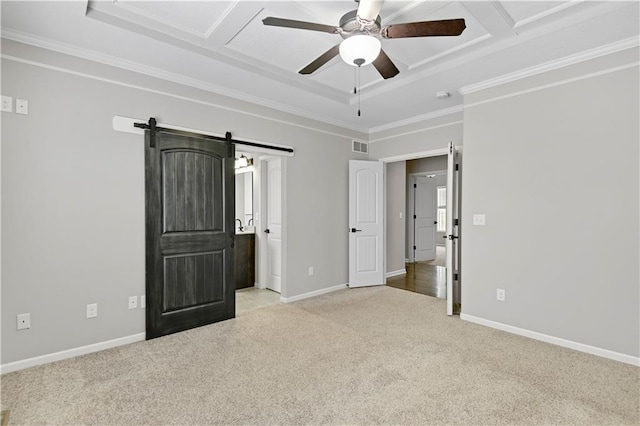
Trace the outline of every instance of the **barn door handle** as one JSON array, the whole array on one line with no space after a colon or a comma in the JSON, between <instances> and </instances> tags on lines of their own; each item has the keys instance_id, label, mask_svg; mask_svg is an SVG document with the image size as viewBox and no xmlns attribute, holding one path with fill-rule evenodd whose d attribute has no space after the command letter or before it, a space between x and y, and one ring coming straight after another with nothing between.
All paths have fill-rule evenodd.
<instances>
[{"instance_id":1,"label":"barn door handle","mask_svg":"<svg viewBox=\"0 0 640 426\"><path fill-rule=\"evenodd\" d=\"M271 233L270 232L270 231L268 228L263 231L267 234Z\"/></svg>"},{"instance_id":2,"label":"barn door handle","mask_svg":"<svg viewBox=\"0 0 640 426\"><path fill-rule=\"evenodd\" d=\"M357 232L361 232L362 230L354 228L351 228L350 232L353 233Z\"/></svg>"}]
</instances>

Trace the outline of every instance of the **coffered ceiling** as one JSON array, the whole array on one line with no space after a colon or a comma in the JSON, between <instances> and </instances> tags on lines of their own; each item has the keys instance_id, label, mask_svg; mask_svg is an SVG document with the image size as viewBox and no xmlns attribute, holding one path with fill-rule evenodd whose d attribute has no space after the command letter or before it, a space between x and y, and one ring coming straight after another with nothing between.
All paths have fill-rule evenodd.
<instances>
[{"instance_id":1,"label":"coffered ceiling","mask_svg":"<svg viewBox=\"0 0 640 426\"><path fill-rule=\"evenodd\" d=\"M265 26L261 20L268 16L336 25L343 14L358 7L352 0L328 1L145 1L129 0L93 1L87 2L20 2L2 1L2 36L11 39L99 61L345 127L367 132L390 128L462 108L461 88L607 46L637 44L639 26L639 2L549 1L385 1L381 11L382 25L417 21L464 18L467 26L461 36L400 39L382 39L382 47L401 72L395 77L384 81L373 66L362 67L360 100L353 92L355 69L336 56L312 75L299 75L298 71L343 39L339 35L296 29ZM448 92L451 96L444 100L435 99L436 92ZM363 115L356 116L358 100Z\"/></svg>"}]
</instances>

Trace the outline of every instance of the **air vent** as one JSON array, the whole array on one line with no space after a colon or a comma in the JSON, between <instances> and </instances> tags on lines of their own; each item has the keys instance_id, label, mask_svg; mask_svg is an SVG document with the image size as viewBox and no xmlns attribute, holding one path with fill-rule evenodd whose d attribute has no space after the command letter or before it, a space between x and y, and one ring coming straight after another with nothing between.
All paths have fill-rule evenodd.
<instances>
[{"instance_id":1,"label":"air vent","mask_svg":"<svg viewBox=\"0 0 640 426\"><path fill-rule=\"evenodd\" d=\"M368 153L368 144L364 142L361 142L353 140L352 147L352 151L355 152L366 154Z\"/></svg>"}]
</instances>

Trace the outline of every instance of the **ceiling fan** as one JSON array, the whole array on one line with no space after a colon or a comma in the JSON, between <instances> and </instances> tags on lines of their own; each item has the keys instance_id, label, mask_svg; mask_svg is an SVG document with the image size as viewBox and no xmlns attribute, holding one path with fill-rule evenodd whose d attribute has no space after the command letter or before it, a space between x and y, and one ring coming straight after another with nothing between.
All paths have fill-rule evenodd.
<instances>
[{"instance_id":1,"label":"ceiling fan","mask_svg":"<svg viewBox=\"0 0 640 426\"><path fill-rule=\"evenodd\" d=\"M339 54L345 62L350 65L359 67L372 63L384 79L392 78L400 72L382 49L379 38L388 39L415 37L448 36L459 36L466 27L464 19L455 19L394 24L382 27L379 13L384 0L354 0L358 3L358 9L348 12L341 17L338 26L327 25L309 22L270 17L263 19L264 25L317 31L340 35L344 40L321 55L298 72L302 74L311 74Z\"/></svg>"}]
</instances>

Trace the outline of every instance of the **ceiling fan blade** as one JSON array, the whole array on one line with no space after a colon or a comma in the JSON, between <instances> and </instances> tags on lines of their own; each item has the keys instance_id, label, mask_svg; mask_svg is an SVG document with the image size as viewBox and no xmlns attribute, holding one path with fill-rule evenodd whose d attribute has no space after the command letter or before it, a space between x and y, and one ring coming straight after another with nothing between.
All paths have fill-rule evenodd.
<instances>
[{"instance_id":1,"label":"ceiling fan blade","mask_svg":"<svg viewBox=\"0 0 640 426\"><path fill-rule=\"evenodd\" d=\"M400 72L383 50L381 50L379 55L372 63L373 65L381 75L385 79L391 78L397 75Z\"/></svg>"},{"instance_id":2,"label":"ceiling fan blade","mask_svg":"<svg viewBox=\"0 0 640 426\"><path fill-rule=\"evenodd\" d=\"M273 17L267 17L262 21L264 25L281 27L292 28L324 32L334 34L338 33L339 29L338 27L327 25L295 20L285 19Z\"/></svg>"},{"instance_id":3,"label":"ceiling fan blade","mask_svg":"<svg viewBox=\"0 0 640 426\"><path fill-rule=\"evenodd\" d=\"M381 9L384 0L359 0L357 15L361 19L369 21L375 21L377 18Z\"/></svg>"},{"instance_id":4,"label":"ceiling fan blade","mask_svg":"<svg viewBox=\"0 0 640 426\"><path fill-rule=\"evenodd\" d=\"M300 74L306 74L304 75L310 74L314 72L325 64L339 54L339 44L330 49L299 71Z\"/></svg>"},{"instance_id":5,"label":"ceiling fan blade","mask_svg":"<svg viewBox=\"0 0 640 426\"><path fill-rule=\"evenodd\" d=\"M382 37L386 39L416 37L439 36L457 36L461 34L466 27L464 19L452 19L448 20L428 21L399 24L393 24L386 27L381 30Z\"/></svg>"}]
</instances>

